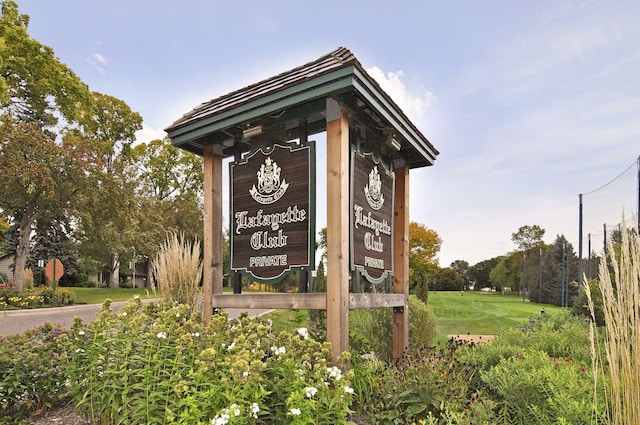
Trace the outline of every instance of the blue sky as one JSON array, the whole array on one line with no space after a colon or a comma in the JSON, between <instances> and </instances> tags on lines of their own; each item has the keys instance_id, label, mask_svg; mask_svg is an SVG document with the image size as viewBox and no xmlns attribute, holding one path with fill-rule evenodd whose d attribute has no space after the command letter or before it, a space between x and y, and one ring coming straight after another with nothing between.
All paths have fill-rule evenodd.
<instances>
[{"instance_id":1,"label":"blue sky","mask_svg":"<svg viewBox=\"0 0 640 425\"><path fill-rule=\"evenodd\" d=\"M143 116L145 129L138 134L141 141L164 136L162 129L199 104L317 58L341 46L348 47L441 153L434 166L411 171L410 218L437 231L444 241L439 258L443 267L460 258L472 264L516 249L510 237L520 226L537 224L546 229L545 242L550 243L561 233L578 249L578 194L592 192L631 167L608 187L584 197L584 244L590 232L594 249L600 250L604 224L619 223L623 209L628 217L637 212L638 172L635 163L640 153L640 2L636 1L347 1L300 2L291 1L41 0L18 1L21 12L30 15L30 35L53 48L59 58L73 69L92 90L118 97ZM318 227L323 226L324 213L321 196L318 200Z\"/></svg>"}]
</instances>

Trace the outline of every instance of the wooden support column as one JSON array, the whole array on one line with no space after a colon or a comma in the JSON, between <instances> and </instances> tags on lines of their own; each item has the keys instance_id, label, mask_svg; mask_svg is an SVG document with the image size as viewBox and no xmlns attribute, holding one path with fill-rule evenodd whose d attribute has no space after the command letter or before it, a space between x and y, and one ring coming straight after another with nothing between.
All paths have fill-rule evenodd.
<instances>
[{"instance_id":1,"label":"wooden support column","mask_svg":"<svg viewBox=\"0 0 640 425\"><path fill-rule=\"evenodd\" d=\"M404 294L404 308L394 306L393 321L393 356L395 360L399 358L408 350L409 336L408 314L409 278L409 167L405 162L395 169L394 226L394 261L393 294Z\"/></svg>"},{"instance_id":2,"label":"wooden support column","mask_svg":"<svg viewBox=\"0 0 640 425\"><path fill-rule=\"evenodd\" d=\"M204 151L204 245L203 268L203 317L205 325L209 323L213 310L213 294L222 294L223 265L222 242L222 156L215 154L211 146L205 146Z\"/></svg>"},{"instance_id":3,"label":"wooden support column","mask_svg":"<svg viewBox=\"0 0 640 425\"><path fill-rule=\"evenodd\" d=\"M332 345L331 353L332 361L336 362L341 354L349 349L349 195L349 121L347 111L338 104L334 99L328 98L326 103L327 119L327 296L327 339Z\"/></svg>"}]
</instances>

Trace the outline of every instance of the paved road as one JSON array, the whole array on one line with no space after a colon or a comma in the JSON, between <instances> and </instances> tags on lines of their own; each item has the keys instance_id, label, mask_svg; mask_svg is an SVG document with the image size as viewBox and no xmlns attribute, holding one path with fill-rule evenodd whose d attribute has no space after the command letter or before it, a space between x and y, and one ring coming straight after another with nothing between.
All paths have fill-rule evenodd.
<instances>
[{"instance_id":1,"label":"paved road","mask_svg":"<svg viewBox=\"0 0 640 425\"><path fill-rule=\"evenodd\" d=\"M95 319L97 314L100 310L102 304L88 304L86 305L76 305L63 307L20 310L0 311L0 336L14 334L18 334L30 329L40 326L45 323L56 323L61 325L65 328L71 325L75 316L81 317L85 323L90 322ZM246 311L252 316L258 316L266 313L272 310L255 309L251 310L231 309L227 309L230 318L235 318L239 316L242 311ZM112 302L112 309L117 310L127 302ZM150 299L146 299L142 302L151 302L156 300Z\"/></svg>"}]
</instances>

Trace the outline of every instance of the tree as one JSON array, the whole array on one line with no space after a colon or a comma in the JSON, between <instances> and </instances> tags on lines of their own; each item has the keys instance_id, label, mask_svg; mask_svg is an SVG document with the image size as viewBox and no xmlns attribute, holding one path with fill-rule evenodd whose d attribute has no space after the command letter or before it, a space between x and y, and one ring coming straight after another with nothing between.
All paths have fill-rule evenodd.
<instances>
[{"instance_id":1,"label":"tree","mask_svg":"<svg viewBox=\"0 0 640 425\"><path fill-rule=\"evenodd\" d=\"M429 229L422 224L415 222L410 222L409 229L409 255L410 281L414 287L427 284L427 277L437 271L439 267L437 256L441 247L442 241L436 231Z\"/></svg>"},{"instance_id":2,"label":"tree","mask_svg":"<svg viewBox=\"0 0 640 425\"><path fill-rule=\"evenodd\" d=\"M519 273L519 267L514 264L514 254L498 257L499 259L495 267L491 270L490 275L491 286L495 287L499 290L503 291L509 288L509 290L519 287L520 274Z\"/></svg>"},{"instance_id":3,"label":"tree","mask_svg":"<svg viewBox=\"0 0 640 425\"><path fill-rule=\"evenodd\" d=\"M129 160L132 171L137 177L136 199L142 219L138 220L138 225L134 242L136 252L150 258L154 257L159 246L164 239L167 231L178 232L190 240L202 240L204 235L202 207L203 189L203 162L202 158L173 146L168 138L138 144L132 148ZM223 249L228 249L228 236L224 233ZM225 263L223 270L228 270L228 255L223 255Z\"/></svg>"},{"instance_id":4,"label":"tree","mask_svg":"<svg viewBox=\"0 0 640 425\"><path fill-rule=\"evenodd\" d=\"M479 290L486 287L492 287L490 276L491 271L495 268L499 261L501 257L494 257L494 258L482 261L470 267L468 271L468 277L471 283L473 283L475 290Z\"/></svg>"},{"instance_id":5,"label":"tree","mask_svg":"<svg viewBox=\"0 0 640 425\"><path fill-rule=\"evenodd\" d=\"M558 235L555 241L543 253L541 273L542 283L541 299L542 303L552 304L562 306L562 300L563 260L563 251L566 256L566 260L564 268L565 278L569 283L566 297L567 305L572 305L573 299L578 296L578 290L577 286L570 283L578 281L578 258L571 243L568 242L564 235ZM533 300L537 300L536 296Z\"/></svg>"},{"instance_id":6,"label":"tree","mask_svg":"<svg viewBox=\"0 0 640 425\"><path fill-rule=\"evenodd\" d=\"M517 246L519 251L528 251L536 247L543 245L542 239L546 230L537 225L526 225L520 227L516 233L512 233L512 240Z\"/></svg>"},{"instance_id":7,"label":"tree","mask_svg":"<svg viewBox=\"0 0 640 425\"><path fill-rule=\"evenodd\" d=\"M23 285L23 274L30 252L32 232L37 220L44 220L53 211L57 211L61 215L72 215L76 196L82 184L86 167L86 156L81 145L58 145L48 132L43 131L36 123L25 123L6 119L0 126L0 208L11 213L16 230L14 281L20 290Z\"/></svg>"},{"instance_id":8,"label":"tree","mask_svg":"<svg viewBox=\"0 0 640 425\"><path fill-rule=\"evenodd\" d=\"M120 252L132 251L137 232L138 219L135 192L137 182L136 176L131 169L130 155L131 145L135 139L135 132L142 128L142 118L138 113L133 111L120 99L96 92L91 92L94 107L79 120L81 135L92 143L96 152L96 167L91 170L94 181L93 190L86 198L86 209L81 221L84 239L84 251L96 258L106 258L109 265L109 287L119 287Z\"/></svg>"},{"instance_id":9,"label":"tree","mask_svg":"<svg viewBox=\"0 0 640 425\"><path fill-rule=\"evenodd\" d=\"M17 224L19 234L15 255L14 281L20 290L24 282L24 267L29 256L31 231L40 212L46 208L60 208L64 200L56 199L62 192L60 187L68 182L64 175L77 163L73 158L69 158L56 142L55 127L61 119L69 123L75 122L90 105L89 89L70 69L56 58L52 49L31 38L28 33L29 16L19 13L17 4L13 1L4 1L1 6L0 27L0 110L2 117L0 135L0 207L13 223Z\"/></svg>"},{"instance_id":10,"label":"tree","mask_svg":"<svg viewBox=\"0 0 640 425\"><path fill-rule=\"evenodd\" d=\"M58 124L58 118L61 117L70 122L74 122L90 104L89 90L73 71L55 57L54 50L31 38L28 33L29 16L19 13L17 3L13 1L4 1L1 7L0 28L0 100L3 114L23 122L36 122L42 128L49 128Z\"/></svg>"},{"instance_id":11,"label":"tree","mask_svg":"<svg viewBox=\"0 0 640 425\"><path fill-rule=\"evenodd\" d=\"M450 291L460 291L464 289L465 282L462 276L458 272L451 268L444 268L439 270L430 277L430 287L435 290Z\"/></svg>"},{"instance_id":12,"label":"tree","mask_svg":"<svg viewBox=\"0 0 640 425\"><path fill-rule=\"evenodd\" d=\"M4 246L6 241L6 234L10 227L9 223L4 219L0 217L0 255L2 255Z\"/></svg>"},{"instance_id":13,"label":"tree","mask_svg":"<svg viewBox=\"0 0 640 425\"><path fill-rule=\"evenodd\" d=\"M470 283L468 275L469 269L469 263L464 260L456 260L450 264L450 268L456 271L464 280L464 288L468 288Z\"/></svg>"}]
</instances>

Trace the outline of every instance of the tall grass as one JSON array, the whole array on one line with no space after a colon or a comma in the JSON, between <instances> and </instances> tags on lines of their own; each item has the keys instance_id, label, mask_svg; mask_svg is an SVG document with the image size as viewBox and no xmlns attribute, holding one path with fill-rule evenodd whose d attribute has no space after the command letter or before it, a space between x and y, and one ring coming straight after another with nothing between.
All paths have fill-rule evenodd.
<instances>
[{"instance_id":1,"label":"tall grass","mask_svg":"<svg viewBox=\"0 0 640 425\"><path fill-rule=\"evenodd\" d=\"M203 271L203 267L200 255L200 242L196 240L192 242L188 240L182 235L175 233L169 235L151 264L151 285L154 291L159 290L163 297L167 300L189 305L193 310L196 305L199 292L199 285Z\"/></svg>"},{"instance_id":2,"label":"tall grass","mask_svg":"<svg viewBox=\"0 0 640 425\"><path fill-rule=\"evenodd\" d=\"M599 358L598 333L595 323L595 309L588 283L585 287L589 308L594 319L591 329L591 349L594 370L595 388L597 388L598 370L599 365L604 365L608 373L607 394L610 411L608 417L609 423L622 425L640 424L640 238L637 225L629 233L623 216L622 241L619 250L615 248L611 240L607 240L608 261L601 261L599 273L599 288L602 294L605 327L603 342L606 355L606 363Z\"/></svg>"}]
</instances>

